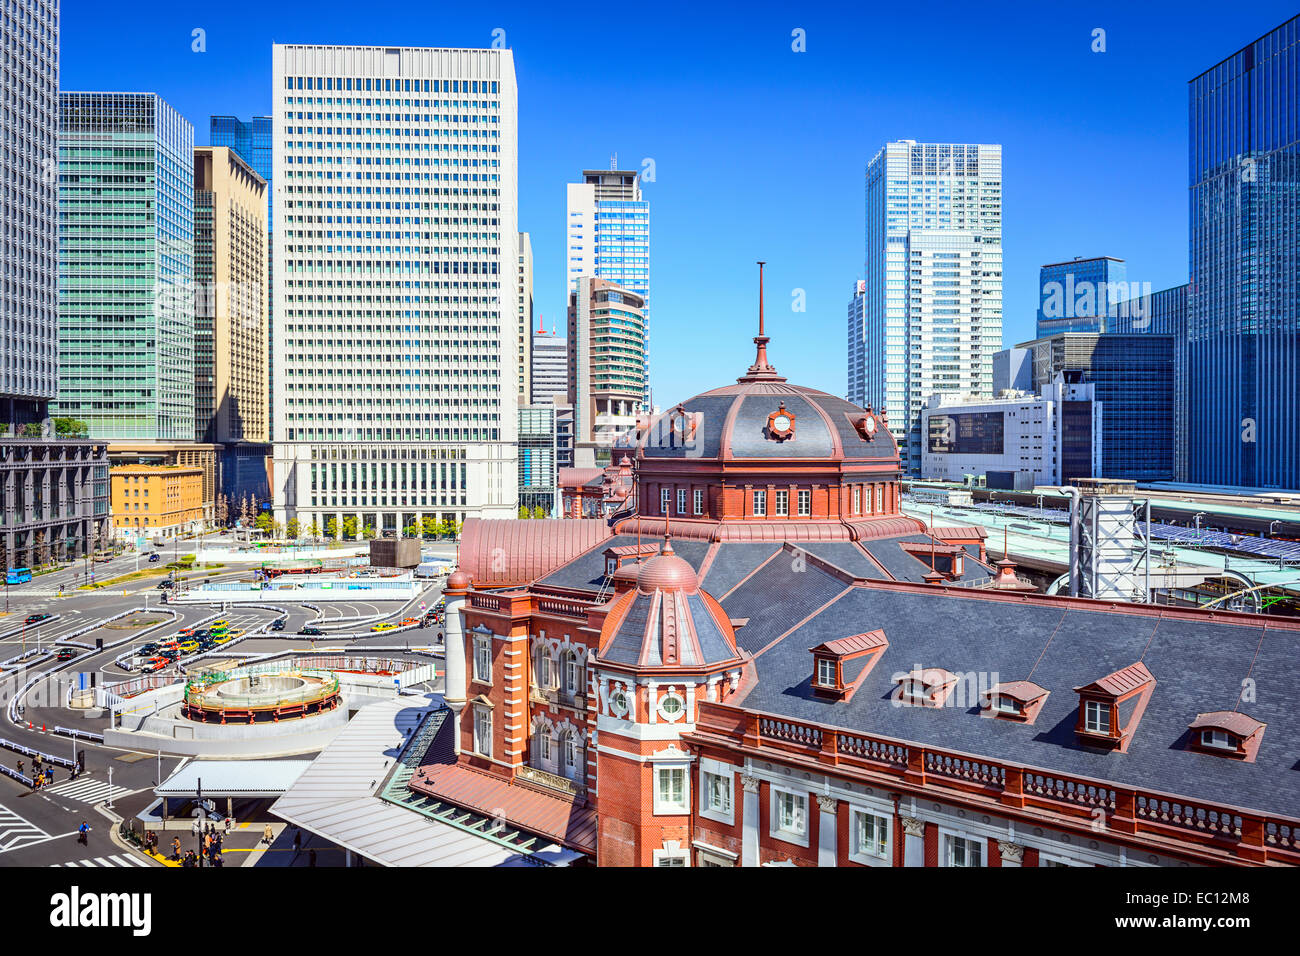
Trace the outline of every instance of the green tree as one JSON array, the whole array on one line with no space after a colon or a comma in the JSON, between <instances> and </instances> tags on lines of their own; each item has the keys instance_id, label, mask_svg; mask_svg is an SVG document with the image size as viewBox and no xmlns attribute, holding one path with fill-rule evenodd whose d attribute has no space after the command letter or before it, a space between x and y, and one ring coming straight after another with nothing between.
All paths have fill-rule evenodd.
<instances>
[{"instance_id":1,"label":"green tree","mask_svg":"<svg viewBox=\"0 0 1300 956\"><path fill-rule=\"evenodd\" d=\"M353 540L357 537L358 529L358 523L355 515L346 515L343 520L343 535L345 540Z\"/></svg>"},{"instance_id":2,"label":"green tree","mask_svg":"<svg viewBox=\"0 0 1300 956\"><path fill-rule=\"evenodd\" d=\"M325 536L332 540L337 537L338 530L337 519L333 516L326 518L325 527Z\"/></svg>"},{"instance_id":3,"label":"green tree","mask_svg":"<svg viewBox=\"0 0 1300 956\"><path fill-rule=\"evenodd\" d=\"M270 531L273 538L277 540L283 539L284 535L284 525L272 518L270 525Z\"/></svg>"},{"instance_id":4,"label":"green tree","mask_svg":"<svg viewBox=\"0 0 1300 956\"><path fill-rule=\"evenodd\" d=\"M439 525L437 520L431 517L427 516L422 519L422 531L424 537L432 537L438 535Z\"/></svg>"},{"instance_id":5,"label":"green tree","mask_svg":"<svg viewBox=\"0 0 1300 956\"><path fill-rule=\"evenodd\" d=\"M547 517L547 513L543 506L538 505L533 508L533 518L538 519L543 519Z\"/></svg>"},{"instance_id":6,"label":"green tree","mask_svg":"<svg viewBox=\"0 0 1300 956\"><path fill-rule=\"evenodd\" d=\"M320 538L321 534L321 530L316 519L313 519L307 530L309 538L316 540Z\"/></svg>"},{"instance_id":7,"label":"green tree","mask_svg":"<svg viewBox=\"0 0 1300 956\"><path fill-rule=\"evenodd\" d=\"M286 536L292 540L297 540L301 535L301 524L299 518L289 518L286 524Z\"/></svg>"},{"instance_id":8,"label":"green tree","mask_svg":"<svg viewBox=\"0 0 1300 956\"><path fill-rule=\"evenodd\" d=\"M533 517L527 505L520 504L517 517L520 519L527 519Z\"/></svg>"},{"instance_id":9,"label":"green tree","mask_svg":"<svg viewBox=\"0 0 1300 956\"><path fill-rule=\"evenodd\" d=\"M272 516L268 513L264 512L256 517L255 524L256 529L268 534L273 534L273 521Z\"/></svg>"}]
</instances>

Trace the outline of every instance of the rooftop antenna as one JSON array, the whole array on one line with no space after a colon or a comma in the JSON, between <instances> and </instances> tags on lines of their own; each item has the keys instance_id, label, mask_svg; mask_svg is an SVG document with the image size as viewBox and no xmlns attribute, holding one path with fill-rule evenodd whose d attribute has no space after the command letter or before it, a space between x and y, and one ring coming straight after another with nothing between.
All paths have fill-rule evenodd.
<instances>
[{"instance_id":1,"label":"rooftop antenna","mask_svg":"<svg viewBox=\"0 0 1300 956\"><path fill-rule=\"evenodd\" d=\"M737 380L741 382L764 380L779 382L785 381L769 363L766 350L769 339L765 334L763 278L763 269L766 261L756 261L759 268L759 333L753 340L756 346L756 361L748 370L746 375Z\"/></svg>"}]
</instances>

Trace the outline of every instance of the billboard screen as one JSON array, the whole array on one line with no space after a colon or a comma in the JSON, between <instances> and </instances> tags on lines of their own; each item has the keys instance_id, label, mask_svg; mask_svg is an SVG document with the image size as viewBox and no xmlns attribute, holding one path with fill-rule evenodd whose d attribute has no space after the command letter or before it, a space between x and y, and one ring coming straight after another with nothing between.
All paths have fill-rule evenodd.
<instances>
[{"instance_id":1,"label":"billboard screen","mask_svg":"<svg viewBox=\"0 0 1300 956\"><path fill-rule=\"evenodd\" d=\"M973 412L930 416L928 442L929 452L939 454L976 455L1002 455L1004 439L1002 412Z\"/></svg>"}]
</instances>

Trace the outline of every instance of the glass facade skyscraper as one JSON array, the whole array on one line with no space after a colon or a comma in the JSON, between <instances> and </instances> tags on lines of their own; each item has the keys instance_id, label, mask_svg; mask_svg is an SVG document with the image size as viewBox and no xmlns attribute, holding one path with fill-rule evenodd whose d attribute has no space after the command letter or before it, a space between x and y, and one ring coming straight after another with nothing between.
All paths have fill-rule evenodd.
<instances>
[{"instance_id":1,"label":"glass facade skyscraper","mask_svg":"<svg viewBox=\"0 0 1300 956\"><path fill-rule=\"evenodd\" d=\"M268 225L270 220L272 202L273 146L272 117L268 116L254 116L248 123L233 116L210 116L210 145L228 147L232 149L268 183Z\"/></svg>"},{"instance_id":2,"label":"glass facade skyscraper","mask_svg":"<svg viewBox=\"0 0 1300 956\"><path fill-rule=\"evenodd\" d=\"M88 422L92 436L114 439L194 439L193 199L193 126L164 100L152 93L69 92L60 94L59 191L59 331L60 359L58 413Z\"/></svg>"},{"instance_id":3,"label":"glass facade skyscraper","mask_svg":"<svg viewBox=\"0 0 1300 956\"><path fill-rule=\"evenodd\" d=\"M585 276L606 279L641 297L645 305L643 314L645 405L650 403L649 370L650 304L650 203L643 198L639 176L635 171L612 169L605 170L583 170L583 182L568 184L566 236L566 296L576 292L578 277Z\"/></svg>"},{"instance_id":4,"label":"glass facade skyscraper","mask_svg":"<svg viewBox=\"0 0 1300 956\"><path fill-rule=\"evenodd\" d=\"M1186 482L1300 489L1300 403L1296 400L1300 371L1300 17L1296 17L1189 81L1189 277L1187 338L1178 356L1182 399L1178 411L1186 435L1186 459L1176 477Z\"/></svg>"},{"instance_id":5,"label":"glass facade skyscraper","mask_svg":"<svg viewBox=\"0 0 1300 956\"><path fill-rule=\"evenodd\" d=\"M1109 257L1098 257L1044 265L1040 269L1040 300L1038 309L1036 336L1042 337L1061 332L1106 332L1106 323L1100 320L1114 313L1120 302L1130 299L1124 260Z\"/></svg>"},{"instance_id":6,"label":"glass facade skyscraper","mask_svg":"<svg viewBox=\"0 0 1300 956\"><path fill-rule=\"evenodd\" d=\"M1002 158L1000 145L924 144L906 140L886 144L868 164L866 175L866 253L864 279L849 306L848 400L887 409L906 471L920 472L922 449L921 414L931 395L945 391L991 398L993 382L992 357L1002 346Z\"/></svg>"}]
</instances>

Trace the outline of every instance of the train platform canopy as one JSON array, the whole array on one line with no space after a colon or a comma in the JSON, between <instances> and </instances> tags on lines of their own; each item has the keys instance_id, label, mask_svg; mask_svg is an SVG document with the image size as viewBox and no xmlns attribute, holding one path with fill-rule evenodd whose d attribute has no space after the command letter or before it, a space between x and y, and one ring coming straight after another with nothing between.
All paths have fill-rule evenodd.
<instances>
[{"instance_id":1,"label":"train platform canopy","mask_svg":"<svg viewBox=\"0 0 1300 956\"><path fill-rule=\"evenodd\" d=\"M311 760L286 760L199 760L188 762L153 790L157 796L172 798L197 797L201 785L202 797L267 798L278 797L288 791L312 762Z\"/></svg>"}]
</instances>

